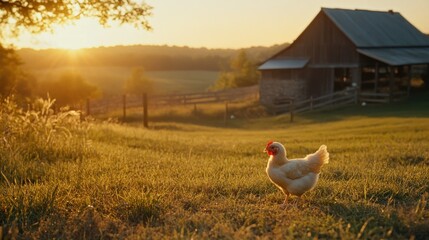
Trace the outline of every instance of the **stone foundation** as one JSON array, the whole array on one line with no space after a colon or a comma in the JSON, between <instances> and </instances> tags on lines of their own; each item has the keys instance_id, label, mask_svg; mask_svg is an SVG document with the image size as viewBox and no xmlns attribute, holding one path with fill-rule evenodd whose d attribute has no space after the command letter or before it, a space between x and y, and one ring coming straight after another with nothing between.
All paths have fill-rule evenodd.
<instances>
[{"instance_id":1,"label":"stone foundation","mask_svg":"<svg viewBox=\"0 0 429 240\"><path fill-rule=\"evenodd\" d=\"M275 98L280 97L285 97L292 98L295 100L302 100L307 98L307 88L306 81L302 79L282 79L284 80L276 79L262 79L260 82L260 100L261 104L267 107L272 106Z\"/></svg>"}]
</instances>

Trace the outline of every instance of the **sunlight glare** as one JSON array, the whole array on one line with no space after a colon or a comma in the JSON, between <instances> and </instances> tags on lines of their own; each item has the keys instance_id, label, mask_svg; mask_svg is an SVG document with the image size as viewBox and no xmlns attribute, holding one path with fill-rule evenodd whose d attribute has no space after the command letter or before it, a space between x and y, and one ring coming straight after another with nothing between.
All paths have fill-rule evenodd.
<instances>
[{"instance_id":1,"label":"sunlight glare","mask_svg":"<svg viewBox=\"0 0 429 240\"><path fill-rule=\"evenodd\" d=\"M88 48L100 45L101 40L100 39L101 34L100 33L104 29L100 25L96 19L88 18L83 18L71 24L62 25L55 27L53 33L45 33L40 36L40 41L52 48L60 48L64 49L75 50L84 48Z\"/></svg>"}]
</instances>

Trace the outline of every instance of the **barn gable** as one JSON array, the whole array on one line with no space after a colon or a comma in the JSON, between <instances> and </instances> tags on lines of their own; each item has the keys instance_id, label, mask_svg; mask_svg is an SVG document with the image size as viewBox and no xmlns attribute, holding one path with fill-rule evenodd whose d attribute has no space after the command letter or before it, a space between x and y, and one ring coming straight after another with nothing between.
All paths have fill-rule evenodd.
<instances>
[{"instance_id":1,"label":"barn gable","mask_svg":"<svg viewBox=\"0 0 429 240\"><path fill-rule=\"evenodd\" d=\"M310 58L310 66L320 67L322 65L343 65L357 62L358 55L355 52L353 43L339 30L323 12L320 12L304 31L299 36L293 43L284 50L277 54L273 59L280 59L285 57Z\"/></svg>"}]
</instances>

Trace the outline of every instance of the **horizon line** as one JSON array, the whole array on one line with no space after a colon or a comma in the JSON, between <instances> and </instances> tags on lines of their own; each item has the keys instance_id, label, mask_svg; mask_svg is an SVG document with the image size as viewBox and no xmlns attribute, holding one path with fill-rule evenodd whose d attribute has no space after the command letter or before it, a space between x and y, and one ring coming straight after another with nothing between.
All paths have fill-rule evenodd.
<instances>
[{"instance_id":1,"label":"horizon line","mask_svg":"<svg viewBox=\"0 0 429 240\"><path fill-rule=\"evenodd\" d=\"M224 47L226 48L220 47L216 47L194 46L183 45L157 44L138 44L120 45L122 44L116 45L107 45L88 47L78 48L74 49L70 48L52 47L42 47L38 48L30 47L19 47L11 45L12 46L6 46L12 48L16 50L27 50L27 49L36 51L51 50L75 51L87 50L104 48L127 47L136 47L140 46L147 47L171 47L196 49L219 50L237 50L253 48L268 48L285 44L292 44L288 42L282 42L284 43L279 43L268 45L253 45L245 47Z\"/></svg>"}]
</instances>

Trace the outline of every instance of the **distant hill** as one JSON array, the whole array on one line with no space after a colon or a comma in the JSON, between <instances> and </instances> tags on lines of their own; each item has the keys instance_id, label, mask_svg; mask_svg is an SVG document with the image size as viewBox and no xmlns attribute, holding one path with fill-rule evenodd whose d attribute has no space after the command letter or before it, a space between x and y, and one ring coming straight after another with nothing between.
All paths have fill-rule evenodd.
<instances>
[{"instance_id":1,"label":"distant hill","mask_svg":"<svg viewBox=\"0 0 429 240\"><path fill-rule=\"evenodd\" d=\"M197 70L216 71L223 70L228 68L230 59L237 54L239 50L233 49L218 49L196 48L172 46L135 45L133 46L121 46L92 48L80 50L71 50L49 49L44 50L24 49L17 50L18 55L20 56L24 64L24 68L40 69L75 66L80 67L112 66L117 67L142 67L148 71L166 71L189 70ZM288 43L266 47L253 47L244 49L250 58L257 63L261 62L268 58L288 45Z\"/></svg>"}]
</instances>

